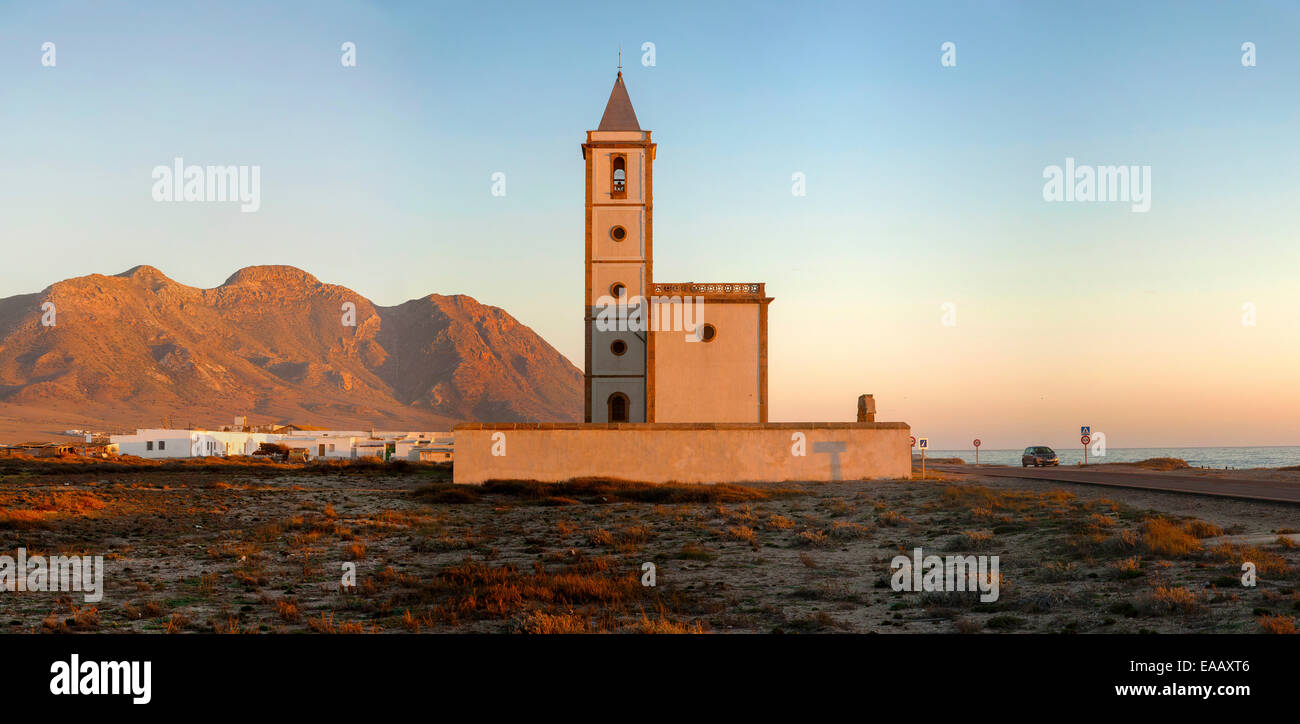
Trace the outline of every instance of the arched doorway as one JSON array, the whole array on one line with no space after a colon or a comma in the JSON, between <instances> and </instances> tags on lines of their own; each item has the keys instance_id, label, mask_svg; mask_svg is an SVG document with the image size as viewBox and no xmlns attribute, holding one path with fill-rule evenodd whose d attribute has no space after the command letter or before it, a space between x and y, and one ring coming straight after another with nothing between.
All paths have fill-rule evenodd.
<instances>
[{"instance_id":1,"label":"arched doorway","mask_svg":"<svg viewBox=\"0 0 1300 724\"><path fill-rule=\"evenodd\" d=\"M629 422L629 409L630 405L628 397L619 391L610 395L607 401L608 414L607 418L609 422Z\"/></svg>"}]
</instances>

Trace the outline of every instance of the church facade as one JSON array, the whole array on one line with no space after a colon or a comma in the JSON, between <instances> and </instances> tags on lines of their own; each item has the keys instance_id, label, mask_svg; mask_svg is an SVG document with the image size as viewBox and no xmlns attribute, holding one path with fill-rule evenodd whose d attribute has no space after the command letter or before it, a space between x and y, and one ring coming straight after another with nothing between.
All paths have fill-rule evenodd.
<instances>
[{"instance_id":1,"label":"church facade","mask_svg":"<svg viewBox=\"0 0 1300 724\"><path fill-rule=\"evenodd\" d=\"M653 483L720 483L860 480L911 476L910 427L903 422L875 422L874 397L860 397L857 422L769 422L768 413L768 297L763 282L660 282L654 277L654 170L657 149L650 132L640 127L620 71L597 129L589 131L581 148L585 171L584 422L466 423L454 427L454 482L469 485L504 479L550 482L597 478Z\"/></svg>"},{"instance_id":2,"label":"church facade","mask_svg":"<svg viewBox=\"0 0 1300 724\"><path fill-rule=\"evenodd\" d=\"M762 282L659 282L653 277L654 167L657 147L649 130L641 129L620 71L597 129L589 131L581 147L585 168L585 300L584 421L590 423L629 422L768 422L767 355L768 297Z\"/></svg>"}]
</instances>

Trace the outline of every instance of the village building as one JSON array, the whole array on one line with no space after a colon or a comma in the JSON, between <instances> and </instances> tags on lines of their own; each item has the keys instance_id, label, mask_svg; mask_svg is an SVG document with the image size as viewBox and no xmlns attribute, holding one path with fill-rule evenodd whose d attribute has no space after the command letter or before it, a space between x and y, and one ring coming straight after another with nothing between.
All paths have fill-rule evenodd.
<instances>
[{"instance_id":1,"label":"village building","mask_svg":"<svg viewBox=\"0 0 1300 724\"><path fill-rule=\"evenodd\" d=\"M263 442L275 442L277 436L266 433L255 433L203 430L150 428L137 430L133 435L110 435L111 444L116 445L118 454L135 456L148 459L157 459L241 455L252 455Z\"/></svg>"},{"instance_id":2,"label":"village building","mask_svg":"<svg viewBox=\"0 0 1300 724\"><path fill-rule=\"evenodd\" d=\"M186 429L139 429L134 434L109 436L105 442L119 454L152 459L252 455L265 443L283 445L299 457L311 460L343 460L367 457L387 460L432 461L439 462L453 460L453 436L451 432L423 431L302 430L288 426L249 426L245 423L237 423L234 427L244 430L279 428L281 433L240 431L227 428L220 430Z\"/></svg>"}]
</instances>

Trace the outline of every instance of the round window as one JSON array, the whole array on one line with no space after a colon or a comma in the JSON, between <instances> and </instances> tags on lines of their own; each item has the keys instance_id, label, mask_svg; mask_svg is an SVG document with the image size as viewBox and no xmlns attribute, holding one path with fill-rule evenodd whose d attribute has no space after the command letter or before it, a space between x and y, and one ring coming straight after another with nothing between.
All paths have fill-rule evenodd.
<instances>
[{"instance_id":1,"label":"round window","mask_svg":"<svg viewBox=\"0 0 1300 724\"><path fill-rule=\"evenodd\" d=\"M610 348L611 353L617 356L621 356L625 354L627 350L627 344L622 340L616 340L611 343Z\"/></svg>"},{"instance_id":2,"label":"round window","mask_svg":"<svg viewBox=\"0 0 1300 724\"><path fill-rule=\"evenodd\" d=\"M617 282L611 285L610 290L611 295L617 299L626 295L627 291L624 284Z\"/></svg>"},{"instance_id":3,"label":"round window","mask_svg":"<svg viewBox=\"0 0 1300 724\"><path fill-rule=\"evenodd\" d=\"M705 342L711 342L716 338L717 334L716 328L710 324L705 324L699 332L701 340Z\"/></svg>"},{"instance_id":4,"label":"round window","mask_svg":"<svg viewBox=\"0 0 1300 724\"><path fill-rule=\"evenodd\" d=\"M613 240L617 242L623 241L627 235L626 229L621 226L614 226L610 231L610 235Z\"/></svg>"}]
</instances>

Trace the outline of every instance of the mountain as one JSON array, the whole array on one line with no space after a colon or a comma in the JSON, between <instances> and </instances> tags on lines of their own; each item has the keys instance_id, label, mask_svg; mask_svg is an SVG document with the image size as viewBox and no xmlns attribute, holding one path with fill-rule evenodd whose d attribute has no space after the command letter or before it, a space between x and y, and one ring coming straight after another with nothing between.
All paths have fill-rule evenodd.
<instances>
[{"instance_id":1,"label":"mountain","mask_svg":"<svg viewBox=\"0 0 1300 724\"><path fill-rule=\"evenodd\" d=\"M230 424L234 415L247 414L252 422L288 422L329 427L399 429L447 429L458 421L576 421L581 417L582 373L543 339L501 309L480 304L471 297L433 295L381 308L345 287L325 283L290 265L241 268L219 287L204 290L175 282L151 266L138 266L115 276L93 275L58 282L39 293L0 298L0 435L25 439L67 428L124 429L161 426L166 415L174 426ZM344 326L344 302L355 304L355 326ZM45 302L54 304L54 326L41 325Z\"/></svg>"}]
</instances>

